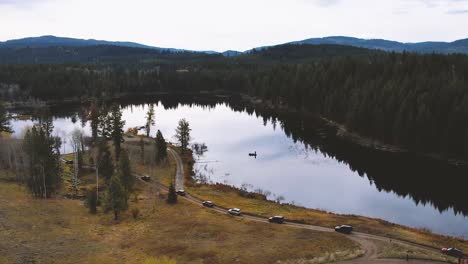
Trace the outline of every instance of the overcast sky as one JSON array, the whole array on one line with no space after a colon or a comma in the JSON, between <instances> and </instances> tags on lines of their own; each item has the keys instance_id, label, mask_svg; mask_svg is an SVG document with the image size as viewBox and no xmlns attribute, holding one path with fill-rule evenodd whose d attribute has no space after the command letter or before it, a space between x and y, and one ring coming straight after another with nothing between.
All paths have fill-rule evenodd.
<instances>
[{"instance_id":1,"label":"overcast sky","mask_svg":"<svg viewBox=\"0 0 468 264\"><path fill-rule=\"evenodd\" d=\"M468 0L235 0L229 1L219 0L37 0L0 0L0 40L4 40L34 36L49 35L110 40L132 41L154 46L203 50L212 50L221 51L229 49L244 50L254 47L281 43L314 37L335 36L339 35L366 38L381 38L406 42L430 41L451 41L468 37Z\"/></svg>"}]
</instances>

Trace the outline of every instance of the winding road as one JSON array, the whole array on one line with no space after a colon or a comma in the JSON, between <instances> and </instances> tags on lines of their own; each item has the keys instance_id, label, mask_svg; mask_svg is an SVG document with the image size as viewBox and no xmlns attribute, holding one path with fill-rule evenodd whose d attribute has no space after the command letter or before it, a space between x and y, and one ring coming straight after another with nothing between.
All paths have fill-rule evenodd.
<instances>
[{"instance_id":1,"label":"winding road","mask_svg":"<svg viewBox=\"0 0 468 264\"><path fill-rule=\"evenodd\" d=\"M174 150L170 148L166 148L176 161L177 166L176 167L175 187L176 190L183 190L184 188L184 175L183 162L179 154Z\"/></svg>"},{"instance_id":2,"label":"winding road","mask_svg":"<svg viewBox=\"0 0 468 264\"><path fill-rule=\"evenodd\" d=\"M395 243L416 248L438 253L440 251L434 248L425 246L410 242L387 238L387 237L380 236L357 232L354 232L350 235L346 235L346 237L358 243L365 252L363 256L352 260L337 262L342 264L373 263L383 264L398 263L406 263L406 260L396 259L380 259L378 258L376 241L382 241ZM177 164L176 173L176 189L179 190L184 189L184 175L183 162L180 156L175 150L168 148L169 154L170 152ZM335 232L335 229L318 226L297 223L286 221L284 225L295 228L299 228L323 232ZM244 214L239 217L253 221L265 223L269 224L268 219L247 214ZM178 196L184 199L200 206L203 201L188 194L185 196ZM439 262L424 260L412 260L409 262L418 264L421 263L446 263L444 262ZM210 209L223 214L227 214L227 209L217 206ZM161 189L168 191L168 187L163 185L159 184ZM135 174L135 176L141 180L141 175ZM142 181L147 184L149 183Z\"/></svg>"}]
</instances>

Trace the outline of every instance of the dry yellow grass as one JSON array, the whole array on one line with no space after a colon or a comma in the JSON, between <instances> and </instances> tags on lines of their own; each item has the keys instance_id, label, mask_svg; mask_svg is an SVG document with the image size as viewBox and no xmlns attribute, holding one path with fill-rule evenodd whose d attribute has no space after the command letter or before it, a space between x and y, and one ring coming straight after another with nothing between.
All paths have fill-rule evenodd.
<instances>
[{"instance_id":1,"label":"dry yellow grass","mask_svg":"<svg viewBox=\"0 0 468 264\"><path fill-rule=\"evenodd\" d=\"M165 256L180 263L273 263L278 260L297 259L310 259L338 252L347 252L352 255L358 248L354 243L338 234L326 234L312 231L254 222L216 213L181 200L174 206L167 205L164 200L158 198L147 188L141 187L140 200L131 200L130 208L139 207L140 215L136 221L132 218L130 210L124 213L119 223L114 222L110 214L89 215L81 201L58 198L47 200L38 200L30 198L23 186L0 180L0 263L141 263L153 257L158 258Z\"/></svg>"},{"instance_id":2,"label":"dry yellow grass","mask_svg":"<svg viewBox=\"0 0 468 264\"><path fill-rule=\"evenodd\" d=\"M214 201L218 205L226 208L230 208L234 207L241 208L244 212L267 217L274 215L283 215L287 219L319 226L332 227L337 225L346 224L354 226L356 231L359 231L394 238L411 241L435 247L440 247L451 246L461 248L468 252L468 242L462 239L460 239L433 234L425 231L392 224L382 220L350 215L340 215L288 205L282 205L269 201L257 199L250 199L242 197L234 190L229 190L210 185L196 185L185 188L190 194L201 199Z\"/></svg>"},{"instance_id":3,"label":"dry yellow grass","mask_svg":"<svg viewBox=\"0 0 468 264\"><path fill-rule=\"evenodd\" d=\"M380 241L374 241L378 247L378 257L381 258L406 259L407 255L410 260L415 259L428 260L445 262L450 263L458 263L458 260L452 257L447 256L440 253L431 252L426 250L421 249L417 249L413 247L410 247L399 244Z\"/></svg>"}]
</instances>

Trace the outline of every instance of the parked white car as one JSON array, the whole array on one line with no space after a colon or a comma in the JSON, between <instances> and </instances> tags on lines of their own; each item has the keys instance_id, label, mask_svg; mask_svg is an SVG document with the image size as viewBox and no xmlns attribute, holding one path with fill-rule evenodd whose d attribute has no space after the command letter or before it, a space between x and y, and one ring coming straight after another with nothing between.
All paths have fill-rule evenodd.
<instances>
[{"instance_id":1,"label":"parked white car","mask_svg":"<svg viewBox=\"0 0 468 264\"><path fill-rule=\"evenodd\" d=\"M241 215L241 210L237 208L231 208L233 209L229 209L228 212L229 214L237 216Z\"/></svg>"}]
</instances>

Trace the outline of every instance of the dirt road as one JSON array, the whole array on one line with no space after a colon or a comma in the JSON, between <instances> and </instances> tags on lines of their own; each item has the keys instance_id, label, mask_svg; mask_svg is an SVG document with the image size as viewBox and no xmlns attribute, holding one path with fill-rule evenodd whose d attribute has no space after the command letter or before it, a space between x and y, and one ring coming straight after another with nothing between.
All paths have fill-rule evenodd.
<instances>
[{"instance_id":1,"label":"dirt road","mask_svg":"<svg viewBox=\"0 0 468 264\"><path fill-rule=\"evenodd\" d=\"M409 263L405 260L395 259L378 259L377 250L377 246L374 241L383 241L401 244L402 245L413 247L434 252L438 252L438 250L436 249L409 242L392 239L385 237L368 234L358 232L354 232L346 237L358 243L365 252L363 256L352 260L339 262L338 263L348 264L367 263L389 264L394 263ZM175 150L168 148L168 150L174 158L177 164L176 175L176 189L179 190L184 188L184 175L183 162L180 156ZM300 224L286 221L284 225L289 227L306 229L323 232L335 232L333 228L324 227L304 224ZM266 218L245 214L240 217L254 221L266 223L270 224ZM179 196L197 205L201 205L202 201L188 194L185 196ZM417 264L424 263L445 263L443 262L439 262L423 260L411 260L408 262ZM211 209L222 214L227 214L227 209L216 206ZM166 191L168 190L167 186L161 185L160 188ZM141 179L141 175L136 175L137 177Z\"/></svg>"}]
</instances>

